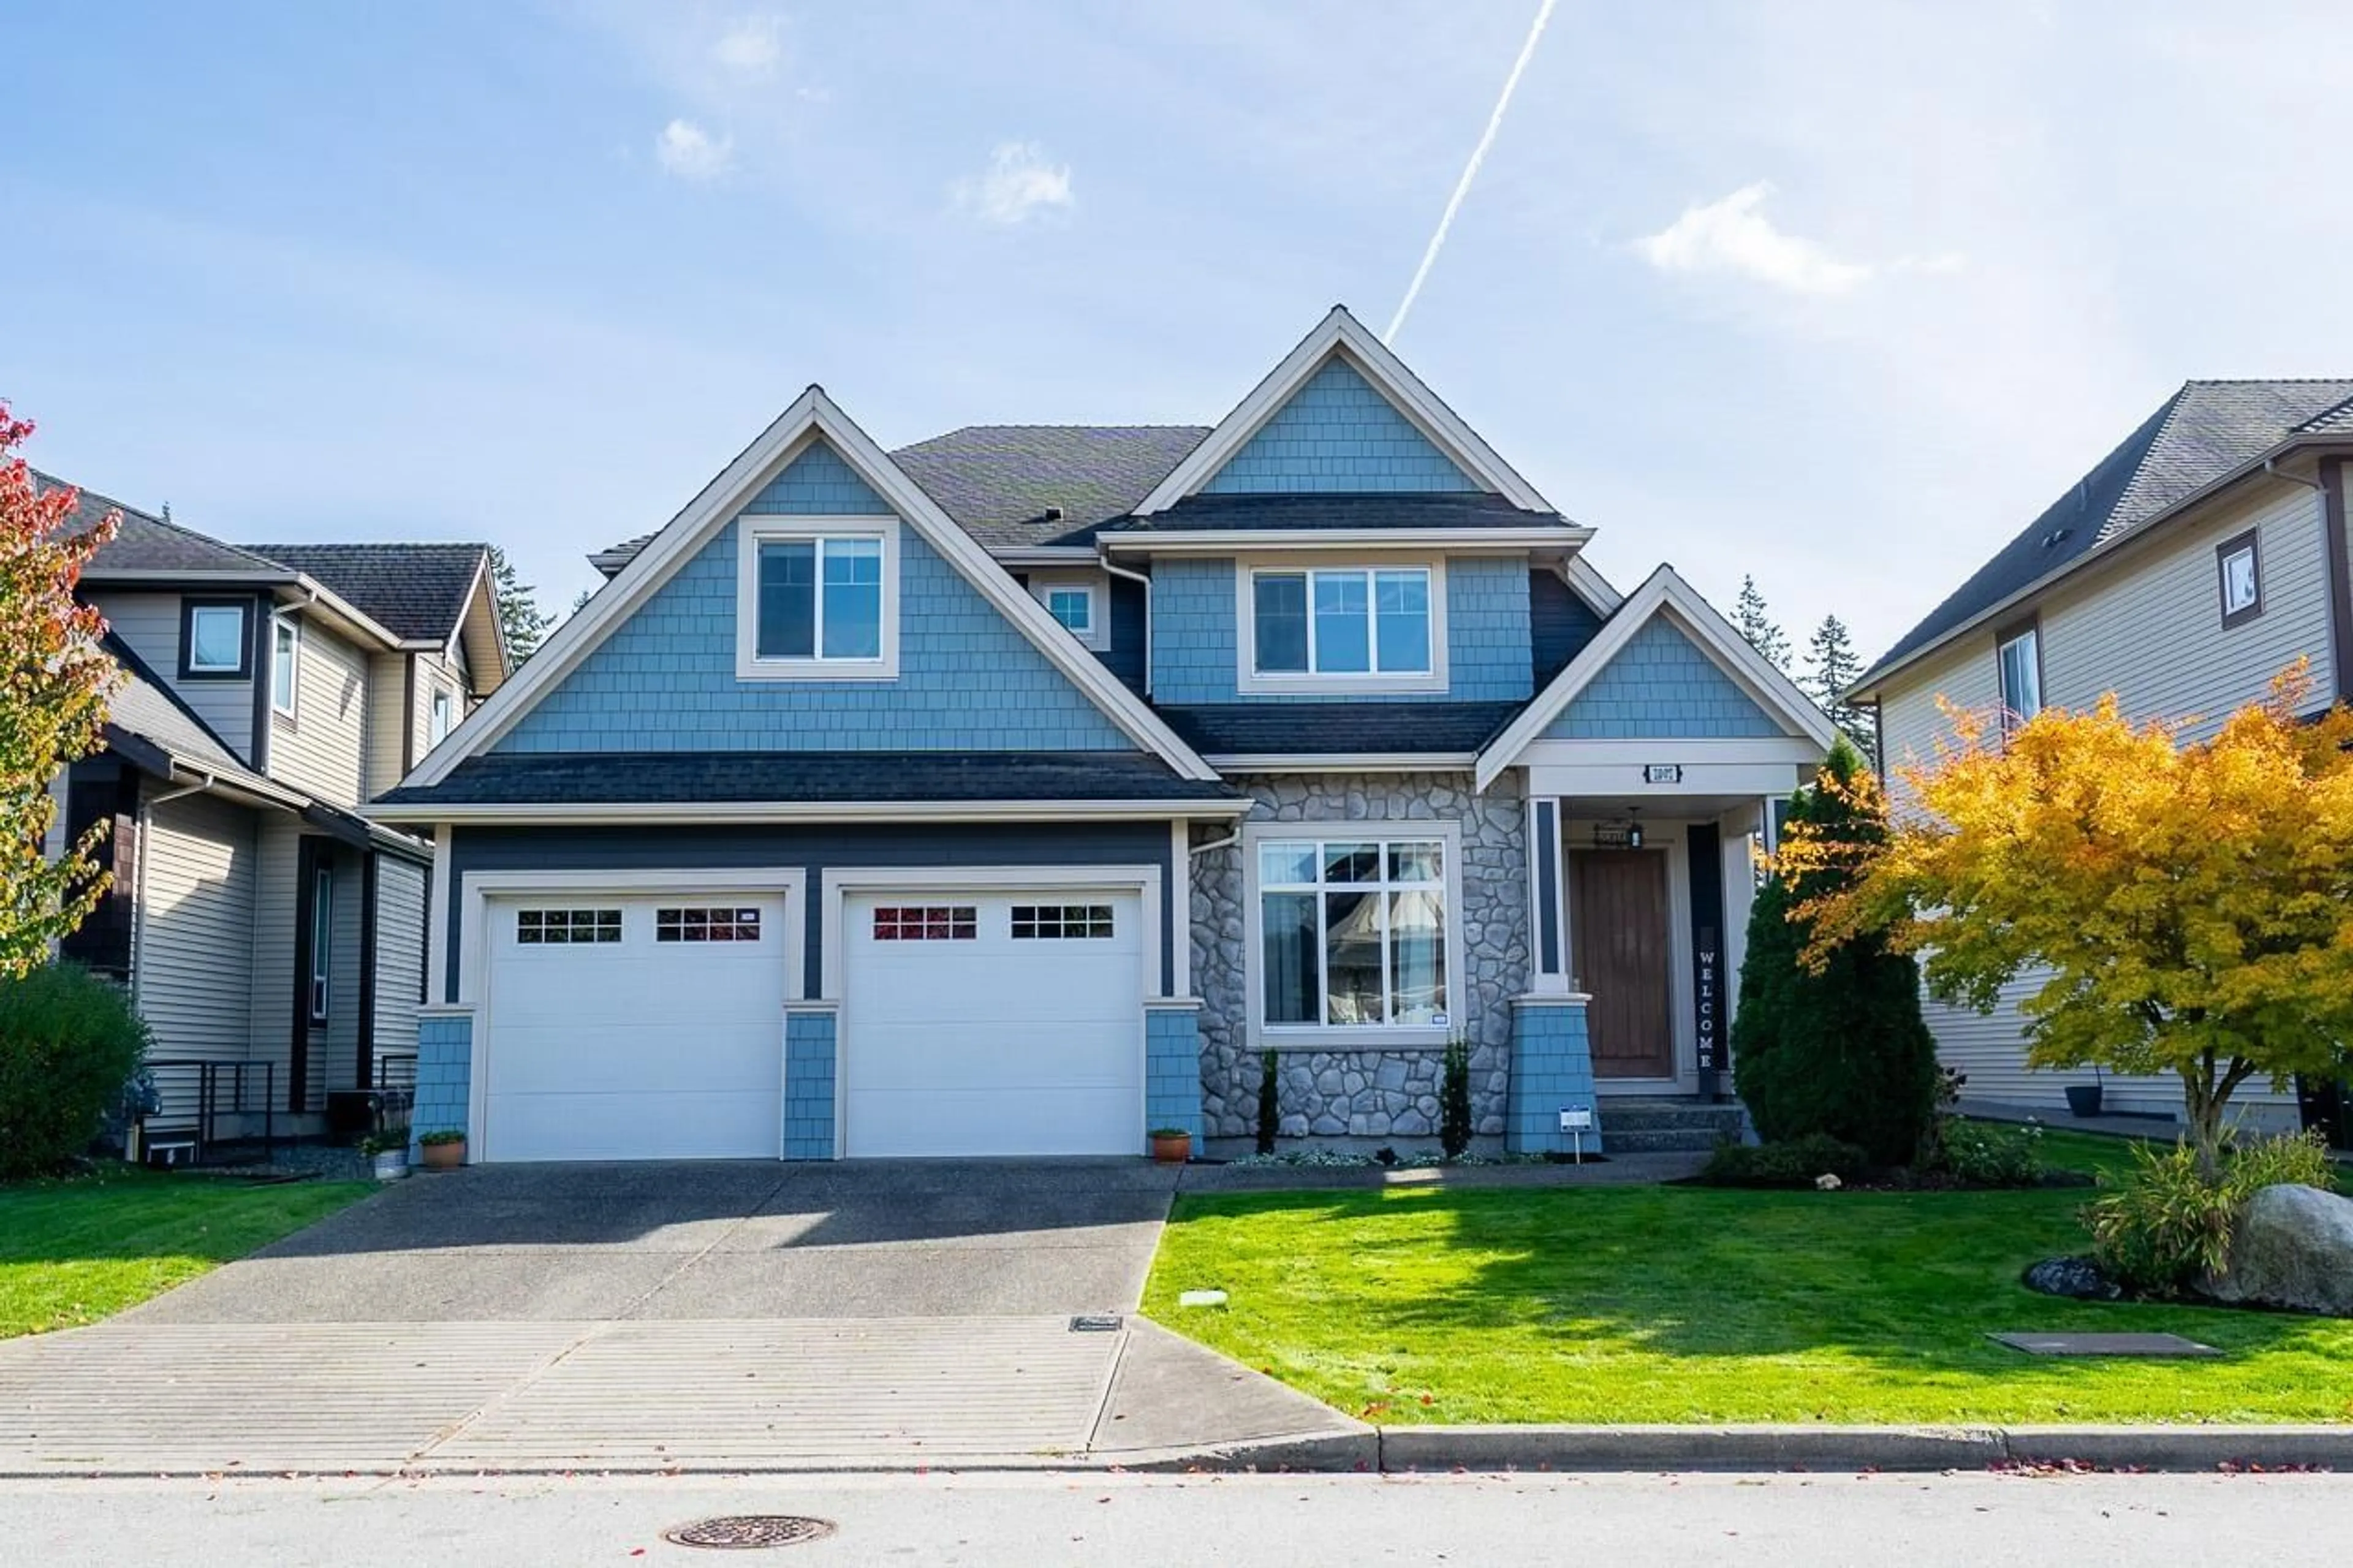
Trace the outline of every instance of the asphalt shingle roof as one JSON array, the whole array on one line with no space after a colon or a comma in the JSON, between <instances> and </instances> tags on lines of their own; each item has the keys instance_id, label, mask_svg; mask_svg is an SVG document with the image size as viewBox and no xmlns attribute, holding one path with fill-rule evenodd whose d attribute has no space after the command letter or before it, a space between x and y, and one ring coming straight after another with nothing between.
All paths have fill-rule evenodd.
<instances>
[{"instance_id":1,"label":"asphalt shingle roof","mask_svg":"<svg viewBox=\"0 0 2353 1568\"><path fill-rule=\"evenodd\" d=\"M1501 495L1482 492L1409 493L1376 492L1193 495L1150 517L1122 519L1103 528L1103 532L1119 534L1238 530L1493 528L1562 522L1558 513L1525 511Z\"/></svg>"},{"instance_id":2,"label":"asphalt shingle roof","mask_svg":"<svg viewBox=\"0 0 2353 1568\"><path fill-rule=\"evenodd\" d=\"M444 639L458 626L489 546L479 543L328 543L324 544L256 544L245 549L311 576L402 639Z\"/></svg>"},{"instance_id":3,"label":"asphalt shingle roof","mask_svg":"<svg viewBox=\"0 0 2353 1568\"><path fill-rule=\"evenodd\" d=\"M122 668L123 679L109 702L107 728L143 741L189 763L217 768L223 773L253 776L208 725L172 695L168 686L119 637L111 633L103 638L103 647Z\"/></svg>"},{"instance_id":4,"label":"asphalt shingle roof","mask_svg":"<svg viewBox=\"0 0 2353 1568\"><path fill-rule=\"evenodd\" d=\"M1862 679L1867 683L1889 664L1926 647L2042 578L2137 526L2296 433L2353 432L2353 379L2302 380L2190 381L1873 663Z\"/></svg>"},{"instance_id":5,"label":"asphalt shingle roof","mask_svg":"<svg viewBox=\"0 0 2353 1568\"><path fill-rule=\"evenodd\" d=\"M258 580L280 579L290 574L286 566L86 489L80 489L69 526L78 532L96 527L111 510L121 514L117 536L93 556L86 571L100 577L111 572L193 572L248 574ZM50 475L36 474L39 488L44 490L73 488Z\"/></svg>"},{"instance_id":6,"label":"asphalt shingle roof","mask_svg":"<svg viewBox=\"0 0 2353 1568\"><path fill-rule=\"evenodd\" d=\"M1195 752L1209 755L1421 752L1451 752L1477 751L1504 728L1525 705L1518 702L1284 702L1158 706L1162 718Z\"/></svg>"},{"instance_id":7,"label":"asphalt shingle roof","mask_svg":"<svg viewBox=\"0 0 2353 1568\"><path fill-rule=\"evenodd\" d=\"M1120 752L1018 753L844 752L495 753L467 759L437 785L397 788L382 797L383 804L428 803L438 805L571 804L626 805L689 801L712 804L1164 800L1173 802L1236 798L1234 792L1217 782L1185 779L1155 756Z\"/></svg>"},{"instance_id":8,"label":"asphalt shingle roof","mask_svg":"<svg viewBox=\"0 0 2353 1568\"><path fill-rule=\"evenodd\" d=\"M894 451L892 458L952 518L990 550L1082 541L1092 529L1130 512L1209 432L1207 426L972 426ZM1060 518L1048 519L1049 508L1060 508Z\"/></svg>"}]
</instances>

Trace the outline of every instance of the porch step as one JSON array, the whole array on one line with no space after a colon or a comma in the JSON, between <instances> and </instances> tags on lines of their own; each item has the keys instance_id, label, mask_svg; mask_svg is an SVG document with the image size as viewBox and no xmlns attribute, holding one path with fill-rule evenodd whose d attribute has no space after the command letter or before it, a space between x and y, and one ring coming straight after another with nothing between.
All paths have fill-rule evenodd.
<instances>
[{"instance_id":1,"label":"porch step","mask_svg":"<svg viewBox=\"0 0 2353 1568\"><path fill-rule=\"evenodd\" d=\"M1708 1152L1725 1142L1741 1139L1744 1111L1738 1104L1605 1099L1599 1102L1599 1116L1609 1151L1614 1153Z\"/></svg>"}]
</instances>

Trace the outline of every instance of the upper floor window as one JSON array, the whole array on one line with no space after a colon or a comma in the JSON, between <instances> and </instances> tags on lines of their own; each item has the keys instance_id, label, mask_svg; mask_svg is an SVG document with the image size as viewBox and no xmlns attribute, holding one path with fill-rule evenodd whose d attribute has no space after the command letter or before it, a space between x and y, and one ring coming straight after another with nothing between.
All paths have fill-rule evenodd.
<instances>
[{"instance_id":1,"label":"upper floor window","mask_svg":"<svg viewBox=\"0 0 2353 1568\"><path fill-rule=\"evenodd\" d=\"M896 675L897 536L895 520L843 520L840 525L799 518L746 519L743 530L738 611L738 674L744 678L875 679Z\"/></svg>"},{"instance_id":2,"label":"upper floor window","mask_svg":"<svg viewBox=\"0 0 2353 1568\"><path fill-rule=\"evenodd\" d=\"M456 700L454 695L448 688L437 686L432 692L428 721L428 747L436 745L448 735L454 726Z\"/></svg>"},{"instance_id":3,"label":"upper floor window","mask_svg":"<svg viewBox=\"0 0 2353 1568\"><path fill-rule=\"evenodd\" d=\"M1099 581L1051 573L1029 575L1028 582L1030 592L1056 621L1091 649L1103 650L1109 647L1109 627L1102 586Z\"/></svg>"},{"instance_id":4,"label":"upper floor window","mask_svg":"<svg viewBox=\"0 0 2353 1568\"><path fill-rule=\"evenodd\" d=\"M2216 546L2222 626L2229 628L2260 616L2263 611L2258 534L2252 529Z\"/></svg>"},{"instance_id":5,"label":"upper floor window","mask_svg":"<svg viewBox=\"0 0 2353 1568\"><path fill-rule=\"evenodd\" d=\"M183 677L247 678L251 674L250 647L248 631L250 604L239 601L206 601L184 600L182 668Z\"/></svg>"},{"instance_id":6,"label":"upper floor window","mask_svg":"<svg viewBox=\"0 0 2353 1568\"><path fill-rule=\"evenodd\" d=\"M290 719L296 715L301 642L298 625L289 617L273 617L273 661L271 668L272 706L275 711Z\"/></svg>"},{"instance_id":7,"label":"upper floor window","mask_svg":"<svg viewBox=\"0 0 2353 1568\"><path fill-rule=\"evenodd\" d=\"M2030 624L2004 634L1997 640L2003 730L2007 732L2034 717L2042 706L2042 670L2039 648L2039 627Z\"/></svg>"},{"instance_id":8,"label":"upper floor window","mask_svg":"<svg viewBox=\"0 0 2353 1568\"><path fill-rule=\"evenodd\" d=\"M1247 637L1242 688L1280 689L1287 685L1331 688L1426 689L1442 686L1443 628L1437 609L1440 586L1438 571L1430 564L1386 567L1257 567L1248 573Z\"/></svg>"}]
</instances>

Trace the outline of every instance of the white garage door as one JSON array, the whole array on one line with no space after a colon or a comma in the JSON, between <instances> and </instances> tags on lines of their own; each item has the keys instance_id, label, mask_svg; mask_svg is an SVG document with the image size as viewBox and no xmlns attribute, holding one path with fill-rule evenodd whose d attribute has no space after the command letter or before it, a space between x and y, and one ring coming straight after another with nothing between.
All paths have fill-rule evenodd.
<instances>
[{"instance_id":1,"label":"white garage door","mask_svg":"<svg viewBox=\"0 0 2353 1568\"><path fill-rule=\"evenodd\" d=\"M856 895L844 900L844 1152L850 1156L1134 1154L1144 1146L1142 932L1138 894L1078 891L957 892Z\"/></svg>"},{"instance_id":2,"label":"white garage door","mask_svg":"<svg viewBox=\"0 0 2353 1568\"><path fill-rule=\"evenodd\" d=\"M783 1014L787 970L783 899L684 889L659 896L606 897L572 893L491 900L487 908L489 970L488 1079L482 1158L501 1161L778 1157L780 1152Z\"/></svg>"}]
</instances>

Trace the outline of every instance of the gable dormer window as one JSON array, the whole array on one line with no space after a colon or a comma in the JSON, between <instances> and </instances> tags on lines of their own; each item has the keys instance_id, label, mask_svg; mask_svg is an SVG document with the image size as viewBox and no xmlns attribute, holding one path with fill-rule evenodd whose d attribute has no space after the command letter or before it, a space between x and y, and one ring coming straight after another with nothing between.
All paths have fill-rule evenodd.
<instances>
[{"instance_id":1,"label":"gable dormer window","mask_svg":"<svg viewBox=\"0 0 2353 1568\"><path fill-rule=\"evenodd\" d=\"M897 675L898 532L896 519L746 518L740 524L738 618L738 676L743 679L888 679Z\"/></svg>"},{"instance_id":2,"label":"gable dormer window","mask_svg":"<svg viewBox=\"0 0 2353 1568\"><path fill-rule=\"evenodd\" d=\"M213 679L247 679L252 674L251 646L248 630L251 604L246 600L183 600L181 676L185 678Z\"/></svg>"},{"instance_id":3,"label":"gable dormer window","mask_svg":"<svg viewBox=\"0 0 2353 1568\"><path fill-rule=\"evenodd\" d=\"M1436 690L1444 688L1443 566L1437 562L1364 566L1328 566L1268 562L1247 564L1240 574L1239 689L1244 692Z\"/></svg>"}]
</instances>

